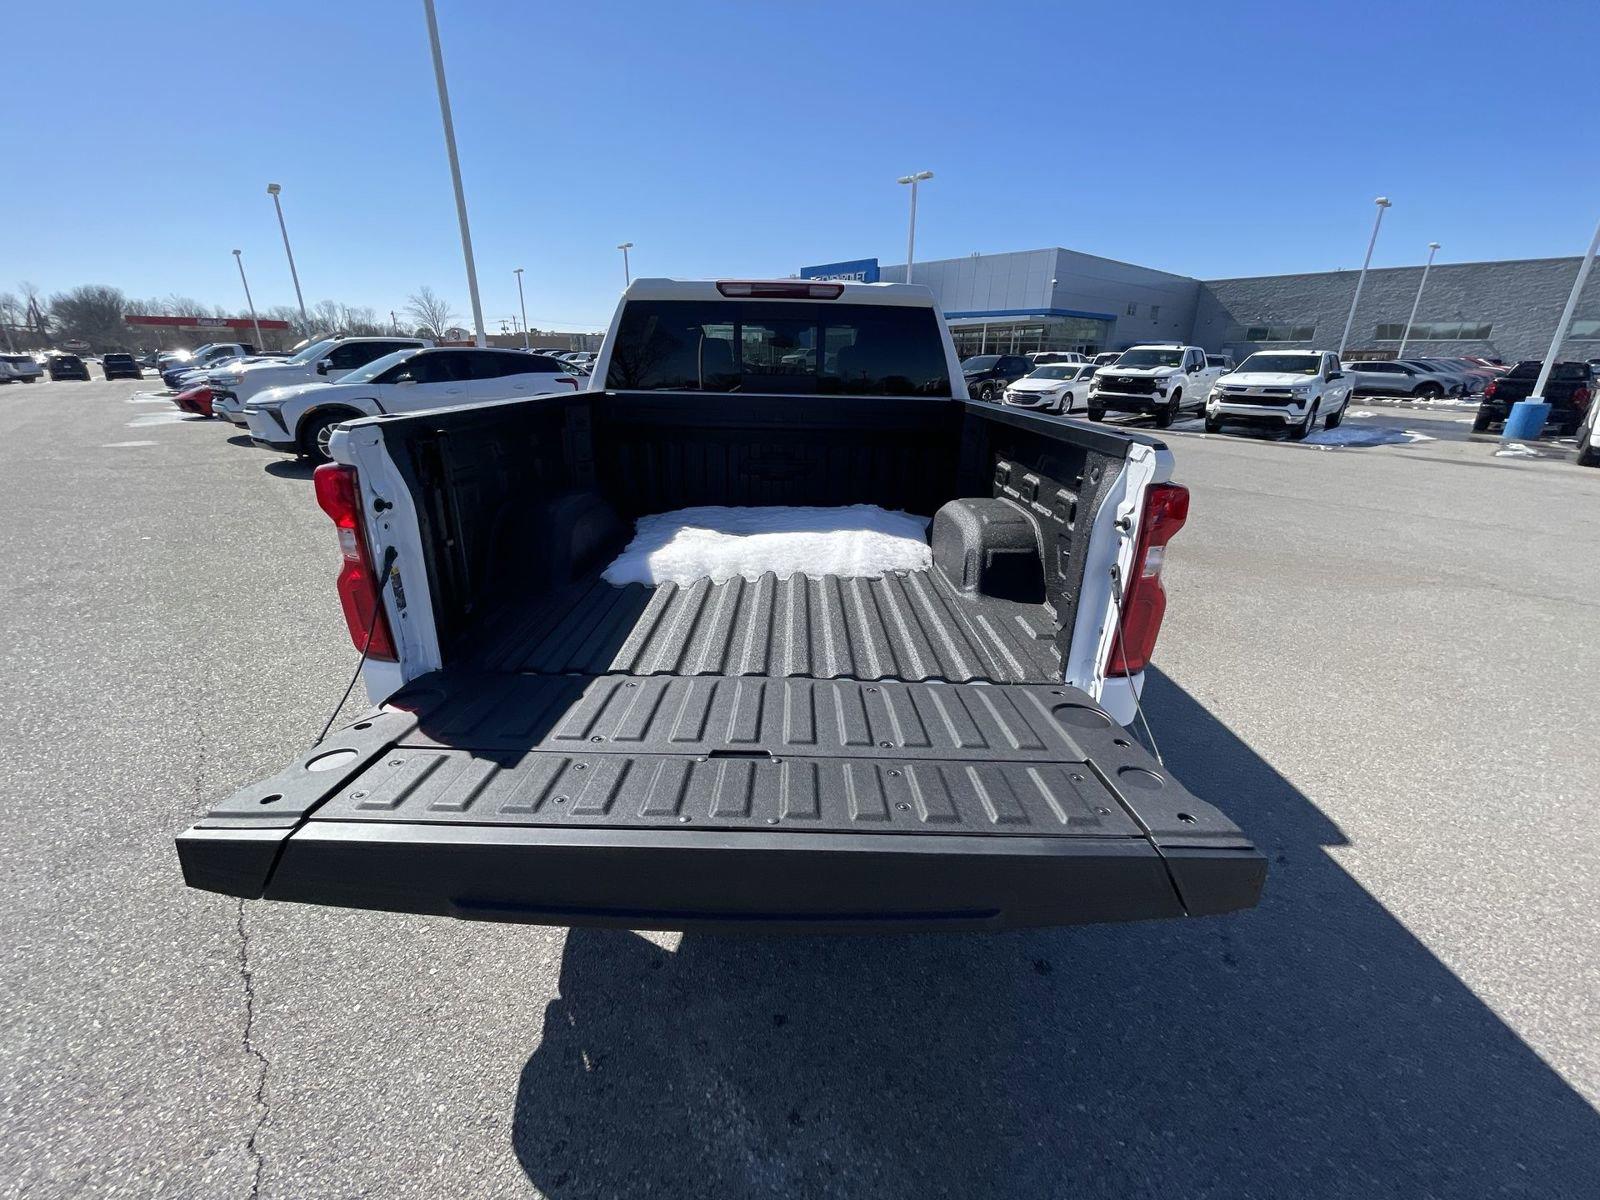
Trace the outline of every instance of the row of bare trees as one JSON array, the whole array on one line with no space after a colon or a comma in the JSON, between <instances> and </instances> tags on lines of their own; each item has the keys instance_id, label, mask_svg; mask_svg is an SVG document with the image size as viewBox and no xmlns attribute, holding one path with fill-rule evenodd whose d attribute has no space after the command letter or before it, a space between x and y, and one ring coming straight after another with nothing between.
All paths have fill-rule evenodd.
<instances>
[{"instance_id":1,"label":"row of bare trees","mask_svg":"<svg viewBox=\"0 0 1600 1200\"><path fill-rule=\"evenodd\" d=\"M92 351L154 349L144 344L158 338L164 345L173 340L173 332L128 326L123 319L129 315L248 319L248 315L174 293L164 297L130 298L115 287L90 283L46 297L36 285L23 280L14 291L0 291L0 339L9 353L41 349L64 344L87 344ZM401 315L407 320L384 321L371 306L353 306L326 299L309 308L303 321L298 307L278 306L258 311L259 317L288 323L287 343L334 333L376 335L403 329L414 336L441 338L459 319L450 303L425 285L409 297ZM210 335L197 330L187 340Z\"/></svg>"}]
</instances>

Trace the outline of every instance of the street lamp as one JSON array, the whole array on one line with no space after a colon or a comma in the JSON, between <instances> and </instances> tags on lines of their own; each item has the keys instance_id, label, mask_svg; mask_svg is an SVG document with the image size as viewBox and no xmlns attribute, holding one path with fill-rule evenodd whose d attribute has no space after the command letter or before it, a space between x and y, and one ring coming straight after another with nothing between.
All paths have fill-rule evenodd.
<instances>
[{"instance_id":1,"label":"street lamp","mask_svg":"<svg viewBox=\"0 0 1600 1200\"><path fill-rule=\"evenodd\" d=\"M513 270L516 277L519 295L519 305L521 310L522 318L524 345L524 350L530 350L530 346L528 326L527 322L522 278L524 269L520 267Z\"/></svg>"},{"instance_id":2,"label":"street lamp","mask_svg":"<svg viewBox=\"0 0 1600 1200\"><path fill-rule=\"evenodd\" d=\"M465 201L442 57L434 4L433 0L423 0L449 163L452 177L475 330L475 344L480 347L487 345Z\"/></svg>"},{"instance_id":3,"label":"street lamp","mask_svg":"<svg viewBox=\"0 0 1600 1200\"><path fill-rule=\"evenodd\" d=\"M280 201L281 186L277 183L268 183L267 192L273 199L293 283L302 320L302 329L306 337L310 336L311 331L286 228Z\"/></svg>"},{"instance_id":4,"label":"street lamp","mask_svg":"<svg viewBox=\"0 0 1600 1200\"><path fill-rule=\"evenodd\" d=\"M1431 265L1436 252L1440 247L1440 243L1429 242L1429 253L1419 285L1411 312L1405 327L1398 351L1397 358L1403 358L1410 331L1415 319Z\"/></svg>"},{"instance_id":5,"label":"street lamp","mask_svg":"<svg viewBox=\"0 0 1600 1200\"><path fill-rule=\"evenodd\" d=\"M910 215L905 283L912 282L912 268L914 252L918 183L933 178L933 171L922 171L909 175L900 177L897 182L903 185L910 185Z\"/></svg>"},{"instance_id":6,"label":"street lamp","mask_svg":"<svg viewBox=\"0 0 1600 1200\"><path fill-rule=\"evenodd\" d=\"M242 262L242 252L238 249L233 249L232 253L236 260L247 300L256 339L255 349L259 351L263 348L263 343L261 331Z\"/></svg>"},{"instance_id":7,"label":"street lamp","mask_svg":"<svg viewBox=\"0 0 1600 1200\"><path fill-rule=\"evenodd\" d=\"M1377 197L1374 202L1377 207L1376 217L1363 265L1359 274L1352 302L1338 350L1339 355L1342 360L1358 304L1384 212L1392 203L1387 197Z\"/></svg>"},{"instance_id":8,"label":"street lamp","mask_svg":"<svg viewBox=\"0 0 1600 1200\"><path fill-rule=\"evenodd\" d=\"M619 244L617 248L621 251L624 259L625 277L625 286L631 283L631 275L628 252L634 245L631 241Z\"/></svg>"},{"instance_id":9,"label":"street lamp","mask_svg":"<svg viewBox=\"0 0 1600 1200\"><path fill-rule=\"evenodd\" d=\"M1549 350L1545 357L1532 393L1526 403L1543 403L1543 393L1562 343L1565 339L1577 304L1592 269L1597 251L1600 247L1600 225L1598 225L1588 247L1560 319Z\"/></svg>"}]
</instances>

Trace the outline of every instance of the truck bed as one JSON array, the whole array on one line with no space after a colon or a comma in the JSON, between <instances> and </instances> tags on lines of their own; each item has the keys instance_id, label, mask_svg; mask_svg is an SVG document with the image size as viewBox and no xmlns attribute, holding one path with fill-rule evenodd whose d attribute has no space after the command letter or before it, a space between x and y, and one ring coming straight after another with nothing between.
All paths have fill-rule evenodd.
<instances>
[{"instance_id":1,"label":"truck bed","mask_svg":"<svg viewBox=\"0 0 1600 1200\"><path fill-rule=\"evenodd\" d=\"M471 665L488 671L510 671L753 676L1044 683L1061 677L1054 616L1046 606L960 593L936 570L893 573L877 579L764 575L754 580L700 581L686 588L673 584L612 586L595 575L538 600L505 607L488 621L466 657Z\"/></svg>"}]
</instances>

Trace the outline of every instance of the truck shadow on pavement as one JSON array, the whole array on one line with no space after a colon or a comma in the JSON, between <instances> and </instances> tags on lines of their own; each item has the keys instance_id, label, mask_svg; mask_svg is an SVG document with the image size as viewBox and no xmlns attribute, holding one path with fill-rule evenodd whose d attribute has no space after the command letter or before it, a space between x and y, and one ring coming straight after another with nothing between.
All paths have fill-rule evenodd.
<instances>
[{"instance_id":1,"label":"truck shadow on pavement","mask_svg":"<svg viewBox=\"0 0 1600 1200\"><path fill-rule=\"evenodd\" d=\"M674 952L634 934L574 929L567 937L557 998L546 1007L541 1044L522 1069L515 1105L513 1147L529 1179L552 1196L947 1195L1592 1197L1600 1174L1600 1115L1324 851L1344 837L1311 802L1170 680L1156 675L1146 695L1170 765L1192 791L1223 806L1273 863L1261 908L1232 918L993 935L776 938L685 935Z\"/></svg>"}]
</instances>

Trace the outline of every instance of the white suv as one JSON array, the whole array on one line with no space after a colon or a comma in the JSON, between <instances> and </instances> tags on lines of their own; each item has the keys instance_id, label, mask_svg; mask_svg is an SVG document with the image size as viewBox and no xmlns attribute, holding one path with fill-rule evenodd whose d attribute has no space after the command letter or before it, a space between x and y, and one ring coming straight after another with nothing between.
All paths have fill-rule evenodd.
<instances>
[{"instance_id":1,"label":"white suv","mask_svg":"<svg viewBox=\"0 0 1600 1200\"><path fill-rule=\"evenodd\" d=\"M44 368L32 355L14 354L2 354L0 358L0 383L9 383L15 381L30 383L37 381L44 372Z\"/></svg>"},{"instance_id":2,"label":"white suv","mask_svg":"<svg viewBox=\"0 0 1600 1200\"><path fill-rule=\"evenodd\" d=\"M1205 429L1217 433L1225 422L1271 426L1286 430L1295 439L1307 437L1320 416L1329 430L1340 425L1352 394L1352 380L1342 369L1336 353L1304 350L1262 351L1250 355L1237 369L1218 378L1205 405Z\"/></svg>"},{"instance_id":3,"label":"white suv","mask_svg":"<svg viewBox=\"0 0 1600 1200\"><path fill-rule=\"evenodd\" d=\"M1090 421L1102 420L1107 410L1152 413L1158 426L1165 428L1183 408L1201 409L1216 379L1222 375L1223 367L1210 365L1203 348L1178 344L1137 345L1123 352L1115 363L1098 369L1088 391L1087 414Z\"/></svg>"},{"instance_id":4,"label":"white suv","mask_svg":"<svg viewBox=\"0 0 1600 1200\"><path fill-rule=\"evenodd\" d=\"M243 412L244 405L265 389L300 384L337 381L352 371L399 350L420 348L433 344L422 339L394 337L335 337L313 343L290 357L243 364L208 373L206 380L213 392L212 406L214 414L239 426L247 425Z\"/></svg>"},{"instance_id":5,"label":"white suv","mask_svg":"<svg viewBox=\"0 0 1600 1200\"><path fill-rule=\"evenodd\" d=\"M446 348L429 349L411 348L392 353L350 372L334 384L302 384L262 390L243 406L243 413L255 445L325 461L332 430L340 423L360 417L416 411L498 399L516 399L563 390L578 390L578 382L566 365L549 356L508 349Z\"/></svg>"}]
</instances>

